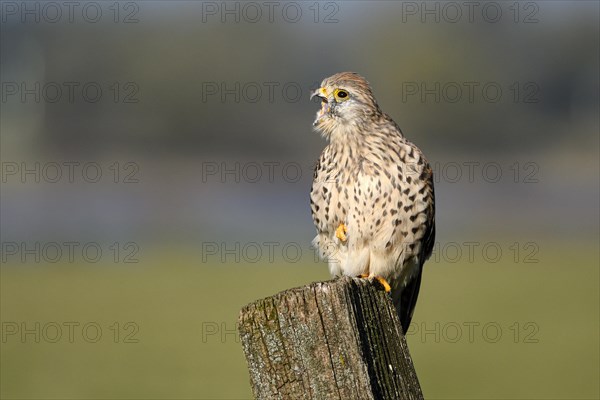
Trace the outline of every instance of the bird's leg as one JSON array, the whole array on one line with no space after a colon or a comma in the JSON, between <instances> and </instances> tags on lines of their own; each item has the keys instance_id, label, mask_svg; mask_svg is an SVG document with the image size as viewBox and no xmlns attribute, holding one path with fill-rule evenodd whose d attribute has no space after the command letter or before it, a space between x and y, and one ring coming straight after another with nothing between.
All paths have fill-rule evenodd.
<instances>
[{"instance_id":1,"label":"bird's leg","mask_svg":"<svg viewBox=\"0 0 600 400\"><path fill-rule=\"evenodd\" d=\"M346 231L347 233L347 228L344 223L340 223L335 232L337 238L342 242L346 242L347 240Z\"/></svg>"},{"instance_id":2,"label":"bird's leg","mask_svg":"<svg viewBox=\"0 0 600 400\"><path fill-rule=\"evenodd\" d=\"M387 281L382 277L378 276L373 276L373 278L377 280L384 288L387 293L391 292L391 287ZM360 277L361 278L367 279L371 277L370 275L366 274L361 274Z\"/></svg>"}]
</instances>

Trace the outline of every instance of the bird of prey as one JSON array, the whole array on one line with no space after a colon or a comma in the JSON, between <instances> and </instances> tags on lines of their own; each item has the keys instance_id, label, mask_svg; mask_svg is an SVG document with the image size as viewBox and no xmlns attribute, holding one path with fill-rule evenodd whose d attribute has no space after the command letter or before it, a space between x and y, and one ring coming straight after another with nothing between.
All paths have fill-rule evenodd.
<instances>
[{"instance_id":1,"label":"bird of prey","mask_svg":"<svg viewBox=\"0 0 600 400\"><path fill-rule=\"evenodd\" d=\"M435 234L435 217L433 175L431 168L419 148L405 138L397 124L386 114L381 111L368 82L355 72L341 72L323 80L320 87L313 92L311 98L319 97L322 103L313 125L328 141L315 167L310 197L311 211L317 234L313 242L321 257L327 261L332 275L360 276L379 280L392 297L405 333L409 327L419 291L423 265L432 252Z\"/></svg>"}]
</instances>

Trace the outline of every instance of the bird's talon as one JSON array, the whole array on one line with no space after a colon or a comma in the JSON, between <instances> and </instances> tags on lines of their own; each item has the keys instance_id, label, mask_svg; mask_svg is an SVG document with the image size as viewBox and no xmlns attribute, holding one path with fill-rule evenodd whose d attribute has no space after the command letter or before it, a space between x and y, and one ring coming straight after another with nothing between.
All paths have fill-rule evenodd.
<instances>
[{"instance_id":1,"label":"bird's talon","mask_svg":"<svg viewBox=\"0 0 600 400\"><path fill-rule=\"evenodd\" d=\"M371 276L380 283L384 288L387 293L390 293L391 291L391 287L387 281L382 277L378 276ZM360 274L359 277L365 279L371 278L372 277L368 274Z\"/></svg>"},{"instance_id":2,"label":"bird's talon","mask_svg":"<svg viewBox=\"0 0 600 400\"><path fill-rule=\"evenodd\" d=\"M375 279L379 281L379 282L384 288L387 293L391 292L391 288L389 284L384 278L379 276L375 276Z\"/></svg>"},{"instance_id":3,"label":"bird's talon","mask_svg":"<svg viewBox=\"0 0 600 400\"><path fill-rule=\"evenodd\" d=\"M340 223L340 224L338 227L335 232L336 236L340 241L345 242L347 241L347 235L346 237L347 228L344 223Z\"/></svg>"}]
</instances>

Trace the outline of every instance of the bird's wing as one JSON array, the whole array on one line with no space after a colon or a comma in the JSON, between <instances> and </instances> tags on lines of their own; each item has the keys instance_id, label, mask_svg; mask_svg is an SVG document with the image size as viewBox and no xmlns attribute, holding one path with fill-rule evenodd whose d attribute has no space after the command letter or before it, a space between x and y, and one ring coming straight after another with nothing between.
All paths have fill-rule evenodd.
<instances>
[{"instance_id":1,"label":"bird's wing","mask_svg":"<svg viewBox=\"0 0 600 400\"><path fill-rule=\"evenodd\" d=\"M426 227L425 233L422 239L421 251L418 258L419 262L418 271L407 283L400 295L399 302L394 302L398 311L402 326L403 332L406 333L410 325L419 293L423 266L424 262L431 256L434 247L435 237L435 198L433 180L433 172L428 164L425 169L428 175L426 182L430 195L428 215L428 219L425 223Z\"/></svg>"},{"instance_id":2,"label":"bird's wing","mask_svg":"<svg viewBox=\"0 0 600 400\"><path fill-rule=\"evenodd\" d=\"M421 254L419 258L421 261L421 266L431 255L433 251L435 240L436 231L435 224L435 195L433 179L433 172L427 163L426 169L429 176L426 180L430 195L428 218L425 225L427 225L425 234L423 238L423 244Z\"/></svg>"}]
</instances>

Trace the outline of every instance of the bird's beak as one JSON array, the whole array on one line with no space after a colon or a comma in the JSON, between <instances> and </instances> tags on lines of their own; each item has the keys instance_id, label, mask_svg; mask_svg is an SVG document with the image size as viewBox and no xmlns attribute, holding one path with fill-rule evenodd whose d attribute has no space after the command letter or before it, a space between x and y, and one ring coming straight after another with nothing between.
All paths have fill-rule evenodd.
<instances>
[{"instance_id":1,"label":"bird's beak","mask_svg":"<svg viewBox=\"0 0 600 400\"><path fill-rule=\"evenodd\" d=\"M310 99L311 100L316 96L321 98L325 100L327 99L327 92L325 88L321 87L312 92Z\"/></svg>"},{"instance_id":2,"label":"bird's beak","mask_svg":"<svg viewBox=\"0 0 600 400\"><path fill-rule=\"evenodd\" d=\"M321 88L315 90L311 95L311 100L316 96L322 100L321 107L313 124L313 125L317 125L322 117L330 111L330 105L328 101L328 97L326 88L321 87Z\"/></svg>"}]
</instances>

